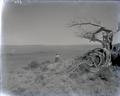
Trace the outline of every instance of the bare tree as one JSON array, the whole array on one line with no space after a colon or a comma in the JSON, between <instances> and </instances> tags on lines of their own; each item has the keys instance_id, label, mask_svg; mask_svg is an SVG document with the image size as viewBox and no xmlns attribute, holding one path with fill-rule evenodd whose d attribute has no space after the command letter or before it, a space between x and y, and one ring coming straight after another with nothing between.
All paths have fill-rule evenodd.
<instances>
[{"instance_id":1,"label":"bare tree","mask_svg":"<svg viewBox=\"0 0 120 96\"><path fill-rule=\"evenodd\" d=\"M100 25L94 23L88 22L86 23L76 23L71 25L70 27L79 26L79 27L89 25L91 25L98 28L93 32L90 31L86 32L84 31L80 33L82 34L79 34L79 37L82 37L90 40L94 42L98 42L102 44L103 48L106 48L107 50L111 50L112 48L113 32L113 31L106 28ZM98 39L97 36L97 34L98 36L100 32L101 33L103 38L100 38L103 40Z\"/></svg>"},{"instance_id":2,"label":"bare tree","mask_svg":"<svg viewBox=\"0 0 120 96\"><path fill-rule=\"evenodd\" d=\"M102 65L111 65L111 53L112 47L113 35L113 31L109 29L108 29L105 27L99 24L89 22L81 23L77 23L73 22L75 23L69 26L71 27L78 26L80 28L83 26L89 26L87 25L94 26L96 29L92 31L90 31L88 30L87 32L83 31L84 32L78 31L80 32L77 32L81 34L77 34L77 36L88 39L94 42L98 42L102 44L103 48L101 49L105 52L103 53L102 54L106 53L105 54L105 59L103 59L100 55L100 54L97 55L101 58L101 61L99 62L103 62L103 60L105 64ZM100 38L98 38L100 34L103 36ZM97 66L101 64L99 63L98 65L97 63ZM94 54L96 56L95 54L97 53L91 53ZM96 52L98 51L93 51ZM101 52L97 52L99 53ZM91 58L93 58L92 56Z\"/></svg>"}]
</instances>

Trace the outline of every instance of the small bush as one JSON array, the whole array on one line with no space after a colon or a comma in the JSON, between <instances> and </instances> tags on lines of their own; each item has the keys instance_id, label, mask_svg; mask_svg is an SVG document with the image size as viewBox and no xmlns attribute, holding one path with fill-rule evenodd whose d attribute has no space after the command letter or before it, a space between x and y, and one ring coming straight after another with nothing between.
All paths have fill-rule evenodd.
<instances>
[{"instance_id":1,"label":"small bush","mask_svg":"<svg viewBox=\"0 0 120 96\"><path fill-rule=\"evenodd\" d=\"M31 69L35 69L39 67L39 63L37 61L33 61L27 66Z\"/></svg>"}]
</instances>

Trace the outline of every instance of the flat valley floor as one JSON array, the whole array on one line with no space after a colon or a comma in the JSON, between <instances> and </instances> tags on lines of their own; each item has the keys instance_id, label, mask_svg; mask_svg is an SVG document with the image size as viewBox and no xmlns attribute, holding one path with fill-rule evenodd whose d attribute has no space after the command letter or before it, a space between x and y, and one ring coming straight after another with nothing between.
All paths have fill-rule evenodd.
<instances>
[{"instance_id":1,"label":"flat valley floor","mask_svg":"<svg viewBox=\"0 0 120 96\"><path fill-rule=\"evenodd\" d=\"M100 77L99 73L95 73L82 71L82 67L79 74L77 72L73 74L65 73L65 72L69 66L73 64L74 60L77 56L81 56L90 50L95 48L99 46L94 46L83 45L77 46L79 45L71 46L55 46L35 45L26 45L24 46L6 46L3 48L2 61L4 66L2 67L4 68L3 77L4 82L3 83L3 90L13 96L119 96L120 84L120 68L116 68L116 70L112 67L106 70L106 69L102 70L102 74ZM60 54L60 58L59 62L55 62L55 56L56 54Z\"/></svg>"}]
</instances>

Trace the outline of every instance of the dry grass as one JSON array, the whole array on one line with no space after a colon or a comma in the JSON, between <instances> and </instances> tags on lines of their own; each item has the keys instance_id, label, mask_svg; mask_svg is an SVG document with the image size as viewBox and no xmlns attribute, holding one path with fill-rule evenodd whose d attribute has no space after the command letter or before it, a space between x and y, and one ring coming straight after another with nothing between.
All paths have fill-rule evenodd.
<instances>
[{"instance_id":1,"label":"dry grass","mask_svg":"<svg viewBox=\"0 0 120 96\"><path fill-rule=\"evenodd\" d=\"M106 68L96 73L93 73L85 69L87 67L82 66L73 73L69 73L63 74L61 73L68 68L67 63L69 63L69 66L73 63L68 61L55 63L54 64L49 61L45 61L41 63L40 63L36 61L32 61L29 65L24 67L26 68L22 68L16 72L12 73L9 73L8 83L7 87L11 94L15 94L17 96L118 96L116 95L115 95L118 89L118 81L119 79L112 67L108 68ZM34 67L34 68L30 66L33 66L33 62L35 64ZM51 66L52 66L52 68L48 67Z\"/></svg>"}]
</instances>

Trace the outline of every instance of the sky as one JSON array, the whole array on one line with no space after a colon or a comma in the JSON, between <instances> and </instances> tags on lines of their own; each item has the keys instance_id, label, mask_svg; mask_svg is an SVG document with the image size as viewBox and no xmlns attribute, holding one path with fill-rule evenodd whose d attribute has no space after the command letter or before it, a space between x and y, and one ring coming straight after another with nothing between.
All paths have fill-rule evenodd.
<instances>
[{"instance_id":1,"label":"sky","mask_svg":"<svg viewBox=\"0 0 120 96\"><path fill-rule=\"evenodd\" d=\"M2 27L3 31L2 36L2 40L4 45L72 45L87 44L91 44L88 40L79 38L75 35L75 32L79 30L78 29L69 27L69 26L72 22L73 21L77 21L84 20L85 22L88 20L92 21L96 20L101 22L101 26L102 25L110 29L115 31L116 29L118 16L118 12L116 4L112 3L63 3L40 3L38 4L27 4L23 5L13 4L7 4L4 6L3 15Z\"/></svg>"}]
</instances>

